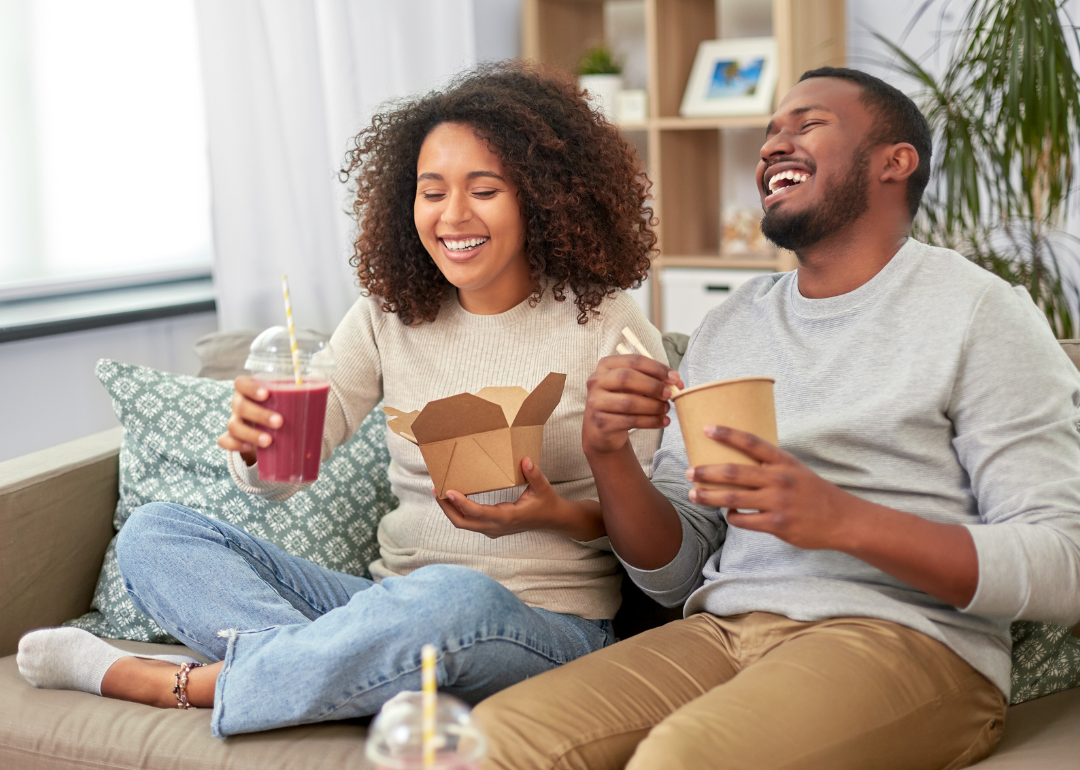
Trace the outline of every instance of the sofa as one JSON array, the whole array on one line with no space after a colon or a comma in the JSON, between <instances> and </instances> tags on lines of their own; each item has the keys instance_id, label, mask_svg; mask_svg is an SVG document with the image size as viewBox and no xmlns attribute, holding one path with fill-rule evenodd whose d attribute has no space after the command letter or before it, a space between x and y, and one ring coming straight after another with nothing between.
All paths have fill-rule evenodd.
<instances>
[{"instance_id":1,"label":"sofa","mask_svg":"<svg viewBox=\"0 0 1080 770\"><path fill-rule=\"evenodd\" d=\"M118 500L118 458L123 432L118 428L0 464L0 657L0 767L4 770L50 770L61 768L136 768L182 770L217 768L368 768L363 749L366 728L364 719L289 728L220 740L211 737L209 710L162 710L77 692L36 690L19 675L14 655L20 636L35 628L54 626L87 612L107 546L113 536L112 517ZM993 756L978 765L981 770L1080 768L1080 688L1010 707L1001 744ZM673 617L626 582L624 605L617 620L617 632L625 637ZM176 646L117 641L117 647L144 654L177 652ZM1071 360L1080 367L1080 340L1062 343ZM225 377L225 370L203 371Z\"/></svg>"}]
</instances>

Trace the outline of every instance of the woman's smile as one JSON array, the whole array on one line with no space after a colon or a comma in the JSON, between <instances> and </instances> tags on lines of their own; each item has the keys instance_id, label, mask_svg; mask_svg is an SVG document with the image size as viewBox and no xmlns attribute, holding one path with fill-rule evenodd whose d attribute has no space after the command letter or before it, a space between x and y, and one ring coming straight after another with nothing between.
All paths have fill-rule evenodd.
<instances>
[{"instance_id":1,"label":"woman's smile","mask_svg":"<svg viewBox=\"0 0 1080 770\"><path fill-rule=\"evenodd\" d=\"M466 235L441 235L438 239L444 251L446 258L456 262L464 262L478 255L483 247L491 240L488 236Z\"/></svg>"}]
</instances>

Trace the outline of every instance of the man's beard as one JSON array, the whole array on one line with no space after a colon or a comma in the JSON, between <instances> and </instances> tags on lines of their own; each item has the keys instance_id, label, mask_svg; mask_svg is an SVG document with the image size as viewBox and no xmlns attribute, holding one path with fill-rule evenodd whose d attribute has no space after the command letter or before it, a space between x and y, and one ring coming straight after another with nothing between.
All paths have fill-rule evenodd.
<instances>
[{"instance_id":1,"label":"man's beard","mask_svg":"<svg viewBox=\"0 0 1080 770\"><path fill-rule=\"evenodd\" d=\"M765 237L779 247L798 252L837 232L860 217L868 208L868 203L870 152L868 147L861 145L854 153L850 167L844 178L821 191L821 203L815 208L794 213L786 213L781 205L767 209L760 223L761 231Z\"/></svg>"}]
</instances>

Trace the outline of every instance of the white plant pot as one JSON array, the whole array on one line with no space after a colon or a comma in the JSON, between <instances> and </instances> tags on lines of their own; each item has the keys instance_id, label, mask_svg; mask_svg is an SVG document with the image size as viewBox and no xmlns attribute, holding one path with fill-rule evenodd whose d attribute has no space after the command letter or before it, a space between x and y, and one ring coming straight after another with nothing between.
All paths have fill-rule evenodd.
<instances>
[{"instance_id":1,"label":"white plant pot","mask_svg":"<svg viewBox=\"0 0 1080 770\"><path fill-rule=\"evenodd\" d=\"M602 114L610 121L614 122L616 118L616 106L617 96L622 87L622 76L615 74L603 74L599 75L583 75L578 78L579 88L588 92L587 99L596 111Z\"/></svg>"}]
</instances>

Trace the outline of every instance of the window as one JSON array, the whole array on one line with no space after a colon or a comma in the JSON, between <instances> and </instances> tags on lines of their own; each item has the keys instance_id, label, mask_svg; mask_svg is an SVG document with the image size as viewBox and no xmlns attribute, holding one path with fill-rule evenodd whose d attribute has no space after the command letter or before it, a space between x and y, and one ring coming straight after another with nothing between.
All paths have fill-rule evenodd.
<instances>
[{"instance_id":1,"label":"window","mask_svg":"<svg viewBox=\"0 0 1080 770\"><path fill-rule=\"evenodd\" d=\"M43 294L82 285L121 285L141 278L174 277L210 272L211 244L208 157L193 0L8 0L0 3L0 298Z\"/></svg>"}]
</instances>

